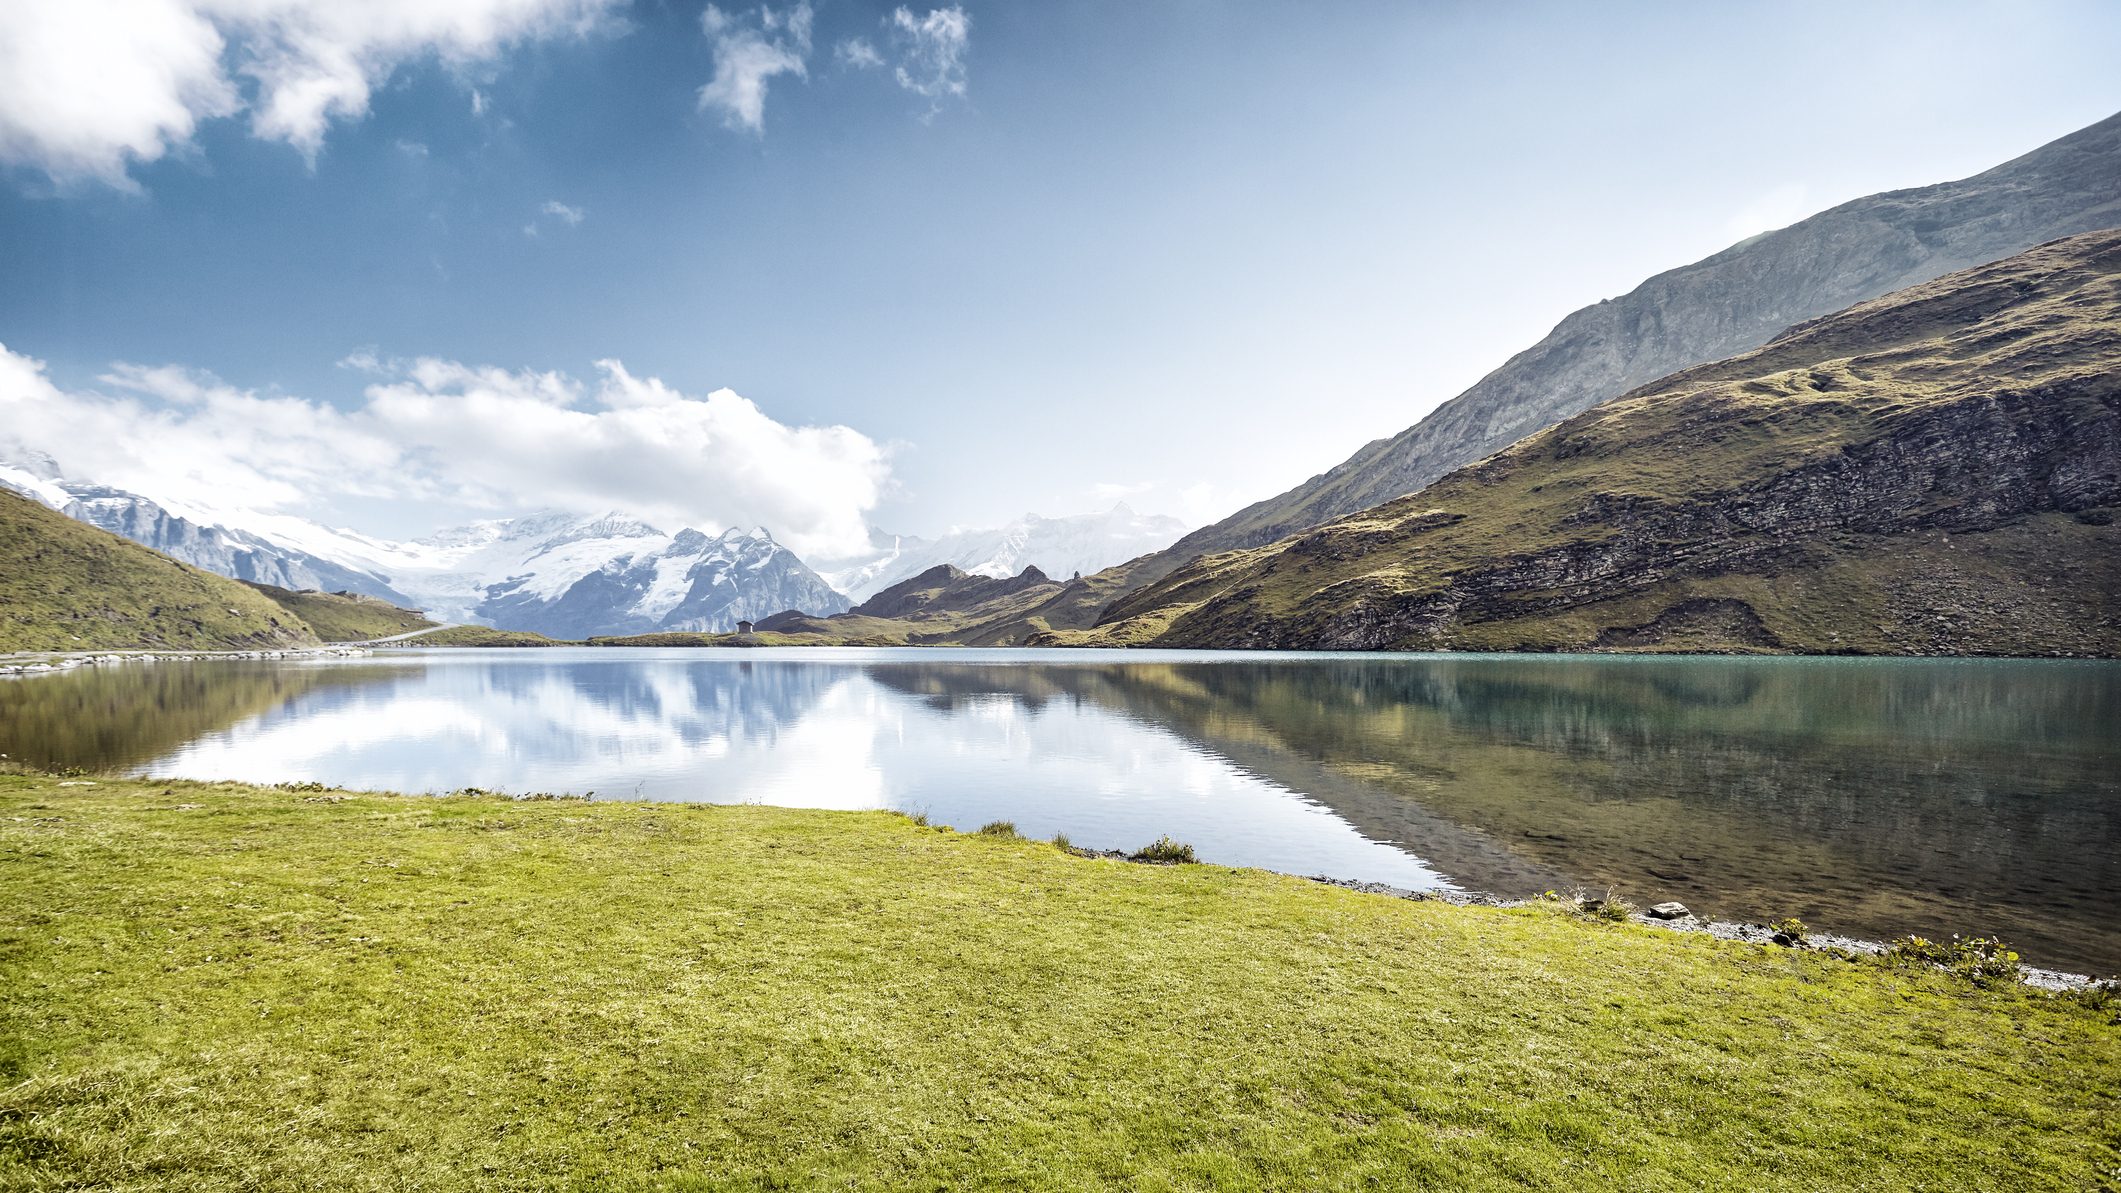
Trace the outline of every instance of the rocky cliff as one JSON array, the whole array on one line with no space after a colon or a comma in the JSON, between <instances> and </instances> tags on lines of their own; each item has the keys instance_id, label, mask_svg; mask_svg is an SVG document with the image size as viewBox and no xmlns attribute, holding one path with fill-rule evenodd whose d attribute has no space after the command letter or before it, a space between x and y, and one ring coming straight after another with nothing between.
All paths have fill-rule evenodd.
<instances>
[{"instance_id":1,"label":"rocky cliff","mask_svg":"<svg viewBox=\"0 0 2121 1193\"><path fill-rule=\"evenodd\" d=\"M2121 224L2121 115L2117 115L1969 179L1859 198L1777 231L1751 238L1702 261L1652 277L1630 293L1571 313L1543 339L1401 434L1368 444L1346 462L1298 487L1185 536L1134 575L1153 579L1197 555L1262 544L1411 492L1534 432L1673 371L1752 349L1792 325L2062 236Z\"/></svg>"},{"instance_id":2,"label":"rocky cliff","mask_svg":"<svg viewBox=\"0 0 2121 1193\"><path fill-rule=\"evenodd\" d=\"M1676 374L1562 423L1412 495L1259 548L1200 559L1108 608L1094 632L1047 635L1046 642L1328 649L1741 649L1894 653L2121 654L2121 535L2112 523L2121 498L2121 229L2062 240L1795 327L1762 349Z\"/></svg>"}]
</instances>

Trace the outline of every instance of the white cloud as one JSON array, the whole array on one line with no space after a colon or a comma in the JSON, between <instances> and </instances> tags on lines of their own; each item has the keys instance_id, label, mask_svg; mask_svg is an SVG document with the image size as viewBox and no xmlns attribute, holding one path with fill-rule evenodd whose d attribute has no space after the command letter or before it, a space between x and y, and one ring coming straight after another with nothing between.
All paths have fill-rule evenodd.
<instances>
[{"instance_id":1,"label":"white cloud","mask_svg":"<svg viewBox=\"0 0 2121 1193\"><path fill-rule=\"evenodd\" d=\"M90 179L133 190L128 168L186 149L201 121L248 112L253 136L289 143L313 161L332 122L364 117L372 91L405 62L429 57L458 70L492 58L517 41L588 33L621 0L7 0L0 6L0 161L37 168L61 183ZM484 98L474 91L475 112Z\"/></svg>"},{"instance_id":2,"label":"white cloud","mask_svg":"<svg viewBox=\"0 0 2121 1193\"><path fill-rule=\"evenodd\" d=\"M960 6L932 10L917 18L909 8L899 6L887 21L902 54L893 74L903 88L936 100L947 95L964 96L967 89L965 56L969 47L970 17Z\"/></svg>"},{"instance_id":3,"label":"white cloud","mask_svg":"<svg viewBox=\"0 0 2121 1193\"><path fill-rule=\"evenodd\" d=\"M542 214L558 218L570 226L579 226L587 214L584 209L567 205L556 200L548 200L540 209Z\"/></svg>"},{"instance_id":4,"label":"white cloud","mask_svg":"<svg viewBox=\"0 0 2121 1193\"><path fill-rule=\"evenodd\" d=\"M841 41L835 48L835 58L844 66L857 69L868 69L883 66L884 59L874 46L866 39L857 37Z\"/></svg>"},{"instance_id":5,"label":"white cloud","mask_svg":"<svg viewBox=\"0 0 2121 1193\"><path fill-rule=\"evenodd\" d=\"M175 367L113 366L95 390L67 390L52 383L41 362L0 347L0 422L19 447L49 452L69 474L143 492L187 513L233 521L250 512L328 517L346 499L413 501L439 508L505 513L551 507L591 514L617 509L671 530L687 525L710 531L760 523L801 554L848 554L867 544L865 517L890 479L887 451L862 433L844 426L788 426L726 388L697 398L632 373L616 360L599 361L593 384L557 372L513 371L429 358L390 362L365 349L341 363L376 377L348 410L288 395L241 390L207 374Z\"/></svg>"},{"instance_id":6,"label":"white cloud","mask_svg":"<svg viewBox=\"0 0 2121 1193\"><path fill-rule=\"evenodd\" d=\"M765 102L770 79L784 73L807 79L807 59L811 50L812 10L806 2L784 12L760 7L754 19L731 15L710 3L702 15L702 28L713 43L714 76L697 94L700 111L720 110L725 127L762 134Z\"/></svg>"},{"instance_id":7,"label":"white cloud","mask_svg":"<svg viewBox=\"0 0 2121 1193\"><path fill-rule=\"evenodd\" d=\"M1118 482L1098 482L1090 486L1089 492L1092 499L1103 506L1137 497L1150 492L1157 487L1153 482L1122 483Z\"/></svg>"}]
</instances>

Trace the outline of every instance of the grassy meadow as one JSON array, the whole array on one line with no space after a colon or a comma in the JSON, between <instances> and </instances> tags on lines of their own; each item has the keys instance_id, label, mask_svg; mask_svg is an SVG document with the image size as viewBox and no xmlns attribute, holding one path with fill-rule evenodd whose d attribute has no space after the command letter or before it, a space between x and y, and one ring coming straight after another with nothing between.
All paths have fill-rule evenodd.
<instances>
[{"instance_id":1,"label":"grassy meadow","mask_svg":"<svg viewBox=\"0 0 2121 1193\"><path fill-rule=\"evenodd\" d=\"M1403 901L1216 865L1150 866L1087 858L1000 832L959 834L892 814L465 796L420 798L236 785L0 775L0 1189L422 1188L1017 1189L2098 1189L2121 1177L2121 1031L2114 1008L2024 988L1525 908L1503 910Z\"/></svg>"}]
</instances>

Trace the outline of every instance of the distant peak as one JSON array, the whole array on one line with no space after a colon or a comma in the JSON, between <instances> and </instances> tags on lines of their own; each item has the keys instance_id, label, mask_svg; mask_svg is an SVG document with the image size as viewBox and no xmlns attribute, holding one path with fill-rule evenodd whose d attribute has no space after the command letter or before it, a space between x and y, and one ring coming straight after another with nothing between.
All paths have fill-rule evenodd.
<instances>
[{"instance_id":1,"label":"distant peak","mask_svg":"<svg viewBox=\"0 0 2121 1193\"><path fill-rule=\"evenodd\" d=\"M1113 515L1132 517L1136 516L1136 513L1129 504L1123 499L1114 504L1108 512Z\"/></svg>"}]
</instances>

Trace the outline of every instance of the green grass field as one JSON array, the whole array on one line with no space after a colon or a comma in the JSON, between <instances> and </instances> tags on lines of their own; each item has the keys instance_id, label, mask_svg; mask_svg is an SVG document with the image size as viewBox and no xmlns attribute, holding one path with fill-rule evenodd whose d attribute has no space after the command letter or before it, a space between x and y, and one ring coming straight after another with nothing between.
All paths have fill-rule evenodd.
<instances>
[{"instance_id":1,"label":"green grass field","mask_svg":"<svg viewBox=\"0 0 2121 1193\"><path fill-rule=\"evenodd\" d=\"M0 775L0 1189L965 1189L2101 1189L2121 1179L2121 1029L2112 1010L2037 992L1531 909L1498 910L1390 900L1254 871L1091 860L1010 836L949 833L896 816L762 808L394 797L203 784Z\"/></svg>"}]
</instances>

